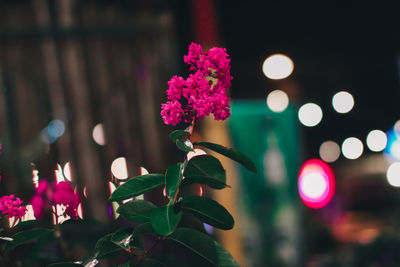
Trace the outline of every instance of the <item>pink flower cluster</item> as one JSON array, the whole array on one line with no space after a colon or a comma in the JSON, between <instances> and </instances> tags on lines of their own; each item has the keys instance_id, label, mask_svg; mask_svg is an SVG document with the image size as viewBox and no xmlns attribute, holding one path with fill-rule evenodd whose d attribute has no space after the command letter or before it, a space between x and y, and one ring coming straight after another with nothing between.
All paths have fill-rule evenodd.
<instances>
[{"instance_id":1,"label":"pink flower cluster","mask_svg":"<svg viewBox=\"0 0 400 267\"><path fill-rule=\"evenodd\" d=\"M230 116L230 111L229 98L225 92L231 85L232 76L230 74L230 60L225 48L213 47L208 52L204 52L200 44L190 43L188 55L184 55L184 62L190 65L190 69L196 72L190 75L186 80L179 76L174 76L168 83L167 95L168 101L162 105L161 115L165 123L171 125L175 125L182 121L182 119L186 122L190 122L194 119L199 120L213 113L215 120L224 120Z\"/></svg>"},{"instance_id":2,"label":"pink flower cluster","mask_svg":"<svg viewBox=\"0 0 400 267\"><path fill-rule=\"evenodd\" d=\"M47 208L49 208L53 205L64 205L66 208L65 213L74 219L78 219L78 207L80 203L80 196L73 189L70 183L64 181L58 183L54 185L49 185L46 180L40 180L37 188L36 193L31 200L31 204L33 208L35 217L38 218L42 218Z\"/></svg>"},{"instance_id":3,"label":"pink flower cluster","mask_svg":"<svg viewBox=\"0 0 400 267\"><path fill-rule=\"evenodd\" d=\"M0 211L1 211L3 215L8 215L9 218L16 217L14 218L18 219L22 218L25 214L27 210L25 206L22 206L23 201L20 198L16 197L15 198L13 194L11 195L7 196L2 196L0 199Z\"/></svg>"}]
</instances>

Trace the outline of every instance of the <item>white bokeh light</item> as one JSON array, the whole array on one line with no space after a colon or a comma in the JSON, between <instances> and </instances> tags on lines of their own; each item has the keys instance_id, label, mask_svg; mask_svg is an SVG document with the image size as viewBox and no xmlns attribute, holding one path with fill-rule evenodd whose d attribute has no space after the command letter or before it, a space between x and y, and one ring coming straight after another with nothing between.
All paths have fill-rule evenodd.
<instances>
[{"instance_id":1,"label":"white bokeh light","mask_svg":"<svg viewBox=\"0 0 400 267\"><path fill-rule=\"evenodd\" d=\"M127 179L128 177L128 172L127 168L126 159L123 157L119 157L114 160L111 165L111 171L113 175L117 178L121 180Z\"/></svg>"},{"instance_id":2,"label":"white bokeh light","mask_svg":"<svg viewBox=\"0 0 400 267\"><path fill-rule=\"evenodd\" d=\"M142 175L149 174L148 170L146 168L142 167L140 167L140 175Z\"/></svg>"},{"instance_id":3,"label":"white bokeh light","mask_svg":"<svg viewBox=\"0 0 400 267\"><path fill-rule=\"evenodd\" d=\"M305 196L306 196L312 199L316 199L321 197L326 191L328 186L327 181L324 176L320 173L316 172L311 172L304 175L301 180L300 187Z\"/></svg>"},{"instance_id":4,"label":"white bokeh light","mask_svg":"<svg viewBox=\"0 0 400 267\"><path fill-rule=\"evenodd\" d=\"M379 130L371 130L367 136L366 142L368 147L371 151L378 152L384 150L387 144L387 137L385 133L383 131Z\"/></svg>"},{"instance_id":5,"label":"white bokeh light","mask_svg":"<svg viewBox=\"0 0 400 267\"><path fill-rule=\"evenodd\" d=\"M326 142L322 143L319 149L319 154L322 160L323 160L326 162L333 162L337 160L339 158L340 154L340 148L338 144L336 142L332 141L324 141Z\"/></svg>"},{"instance_id":6,"label":"white bokeh light","mask_svg":"<svg viewBox=\"0 0 400 267\"><path fill-rule=\"evenodd\" d=\"M189 160L194 157L197 156L201 155L205 155L207 153L203 150L198 148L196 148L192 151L188 152L187 157L188 161Z\"/></svg>"},{"instance_id":7,"label":"white bokeh light","mask_svg":"<svg viewBox=\"0 0 400 267\"><path fill-rule=\"evenodd\" d=\"M348 159L356 159L360 157L362 155L363 151L363 145L361 141L357 138L353 137L348 137L350 138L345 139L342 145L342 154Z\"/></svg>"},{"instance_id":8,"label":"white bokeh light","mask_svg":"<svg viewBox=\"0 0 400 267\"><path fill-rule=\"evenodd\" d=\"M94 127L92 132L92 136L95 142L100 145L105 145L106 143L104 133L103 125L101 122Z\"/></svg>"},{"instance_id":9,"label":"white bokeh light","mask_svg":"<svg viewBox=\"0 0 400 267\"><path fill-rule=\"evenodd\" d=\"M390 185L396 187L400 187L400 162L396 162L394 163L393 163L388 167L386 175L387 180Z\"/></svg>"},{"instance_id":10,"label":"white bokeh light","mask_svg":"<svg viewBox=\"0 0 400 267\"><path fill-rule=\"evenodd\" d=\"M312 127L317 125L322 119L323 115L322 110L317 104L313 103L307 103L300 107L300 108L298 112L298 117L301 123L306 126L308 127Z\"/></svg>"},{"instance_id":11,"label":"white bokeh light","mask_svg":"<svg viewBox=\"0 0 400 267\"><path fill-rule=\"evenodd\" d=\"M395 132L400 132L400 120L396 121L397 122L393 125L395 126L393 127Z\"/></svg>"},{"instance_id":12,"label":"white bokeh light","mask_svg":"<svg viewBox=\"0 0 400 267\"><path fill-rule=\"evenodd\" d=\"M333 96L332 100L332 104L336 112L341 113L347 113L347 112L351 111L354 105L354 100L353 96L349 93L345 91L340 91Z\"/></svg>"},{"instance_id":13,"label":"white bokeh light","mask_svg":"<svg viewBox=\"0 0 400 267\"><path fill-rule=\"evenodd\" d=\"M279 90L274 90L268 94L266 102L269 109L273 111L278 113L283 111L288 107L289 101L288 95L283 91Z\"/></svg>"},{"instance_id":14,"label":"white bokeh light","mask_svg":"<svg viewBox=\"0 0 400 267\"><path fill-rule=\"evenodd\" d=\"M397 140L393 142L390 147L390 153L395 160L400 160L400 141Z\"/></svg>"},{"instance_id":15,"label":"white bokeh light","mask_svg":"<svg viewBox=\"0 0 400 267\"><path fill-rule=\"evenodd\" d=\"M57 164L57 169L55 171L55 175L57 183L59 183L65 181L65 177L63 175L62 168L60 164Z\"/></svg>"},{"instance_id":16,"label":"white bokeh light","mask_svg":"<svg viewBox=\"0 0 400 267\"><path fill-rule=\"evenodd\" d=\"M116 190L116 186L113 182L109 181L109 185L110 195Z\"/></svg>"},{"instance_id":17,"label":"white bokeh light","mask_svg":"<svg viewBox=\"0 0 400 267\"><path fill-rule=\"evenodd\" d=\"M63 172L64 176L67 180L72 181L71 176L70 162L68 162L64 165Z\"/></svg>"},{"instance_id":18,"label":"white bokeh light","mask_svg":"<svg viewBox=\"0 0 400 267\"><path fill-rule=\"evenodd\" d=\"M287 56L283 54L274 54L268 57L267 57L263 64L262 69L265 76L271 79L277 80L278 79L283 79L287 77L293 72L294 66L293 61Z\"/></svg>"}]
</instances>

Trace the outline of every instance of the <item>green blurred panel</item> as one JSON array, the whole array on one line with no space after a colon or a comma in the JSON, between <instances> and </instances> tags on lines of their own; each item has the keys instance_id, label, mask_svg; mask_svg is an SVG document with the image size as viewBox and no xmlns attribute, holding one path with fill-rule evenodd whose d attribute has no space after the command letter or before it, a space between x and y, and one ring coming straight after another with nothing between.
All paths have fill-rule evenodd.
<instances>
[{"instance_id":1,"label":"green blurred panel","mask_svg":"<svg viewBox=\"0 0 400 267\"><path fill-rule=\"evenodd\" d=\"M244 236L243 244L250 266L301 266L300 235L300 217L297 187L297 175L299 167L299 140L297 122L297 115L295 109L291 106L281 113L275 113L268 109L264 101L237 101L232 104L232 115L229 122L233 145L237 149L248 155L255 163L258 170L257 174L251 172L240 166L238 171L241 175L241 202L243 210L242 225Z\"/></svg>"}]
</instances>

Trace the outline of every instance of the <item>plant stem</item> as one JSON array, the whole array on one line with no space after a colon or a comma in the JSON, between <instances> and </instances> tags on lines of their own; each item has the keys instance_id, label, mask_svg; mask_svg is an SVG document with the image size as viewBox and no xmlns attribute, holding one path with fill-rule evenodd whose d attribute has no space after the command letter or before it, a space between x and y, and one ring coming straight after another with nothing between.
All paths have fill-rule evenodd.
<instances>
[{"instance_id":1,"label":"plant stem","mask_svg":"<svg viewBox=\"0 0 400 267\"><path fill-rule=\"evenodd\" d=\"M153 244L150 248L143 253L140 258L139 257L137 261L136 261L134 265L130 265L133 266L138 266L144 261L151 251L152 250L160 243L160 241L164 239L163 235L162 237L161 235Z\"/></svg>"},{"instance_id":2,"label":"plant stem","mask_svg":"<svg viewBox=\"0 0 400 267\"><path fill-rule=\"evenodd\" d=\"M65 241L62 236L61 230L58 223L54 225L55 235L58 241L62 251L64 255L68 260L72 260L71 254L69 252ZM56 217L57 219L57 216Z\"/></svg>"},{"instance_id":3,"label":"plant stem","mask_svg":"<svg viewBox=\"0 0 400 267\"><path fill-rule=\"evenodd\" d=\"M194 130L195 124L195 118L194 118L191 123L190 133L189 138L190 141Z\"/></svg>"},{"instance_id":4,"label":"plant stem","mask_svg":"<svg viewBox=\"0 0 400 267\"><path fill-rule=\"evenodd\" d=\"M189 138L188 138L190 141L194 130L195 124L195 119L193 119L191 123L189 135ZM179 185L174 196L173 200L173 204L175 204L178 198L179 192ZM188 160L187 159L187 151L185 155L185 159L184 161Z\"/></svg>"},{"instance_id":5,"label":"plant stem","mask_svg":"<svg viewBox=\"0 0 400 267\"><path fill-rule=\"evenodd\" d=\"M17 222L19 222L19 219L15 219L14 217L14 221L12 226L10 227L13 228L17 225Z\"/></svg>"},{"instance_id":6,"label":"plant stem","mask_svg":"<svg viewBox=\"0 0 400 267\"><path fill-rule=\"evenodd\" d=\"M177 200L179 192L179 186L176 191L175 195L173 199L173 204L175 204Z\"/></svg>"},{"instance_id":7,"label":"plant stem","mask_svg":"<svg viewBox=\"0 0 400 267\"><path fill-rule=\"evenodd\" d=\"M158 238L149 249L144 252L132 266L139 266L146 258L149 254L160 242L162 240L166 237L162 236L159 236ZM195 119L193 119L191 123L189 135L189 138L188 138L190 141L194 130L195 124ZM173 204L175 204L177 200L179 193L179 185L178 187L175 194L175 195L173 199ZM185 155L185 162L187 159L187 152Z\"/></svg>"},{"instance_id":8,"label":"plant stem","mask_svg":"<svg viewBox=\"0 0 400 267\"><path fill-rule=\"evenodd\" d=\"M57 206L58 205L54 206L55 210L55 213L53 210L53 213L55 217L55 222L56 222L54 226L55 234L56 237L63 253L65 257L69 260L72 260L71 256L67 248L67 246L64 239L63 239L61 230L59 226L59 219Z\"/></svg>"}]
</instances>

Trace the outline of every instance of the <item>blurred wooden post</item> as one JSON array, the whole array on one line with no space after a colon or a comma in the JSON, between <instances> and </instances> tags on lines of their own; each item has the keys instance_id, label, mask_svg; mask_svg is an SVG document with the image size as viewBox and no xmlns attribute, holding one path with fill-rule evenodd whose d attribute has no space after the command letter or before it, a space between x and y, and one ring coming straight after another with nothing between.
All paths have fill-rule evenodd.
<instances>
[{"instance_id":1,"label":"blurred wooden post","mask_svg":"<svg viewBox=\"0 0 400 267\"><path fill-rule=\"evenodd\" d=\"M43 58L44 67L45 71L45 75L43 75L46 79L52 111L53 119L58 119L64 122L66 126L66 129L62 137L58 138L56 143L54 144L57 148L58 161L62 165L71 160L72 155L70 147L71 145L70 134L70 130L68 126L68 121L66 109L66 105L63 92L63 88L61 80L60 68L55 43L52 37L50 36L41 40L40 45L41 55ZM51 20L48 5L48 1L44 0L33 0L32 2L33 10L37 24L40 29L50 29L51 25ZM70 169L74 169L73 165Z\"/></svg>"},{"instance_id":2,"label":"blurred wooden post","mask_svg":"<svg viewBox=\"0 0 400 267\"><path fill-rule=\"evenodd\" d=\"M92 86L95 90L94 94L96 105L95 109L99 112L97 118L99 123L102 123L106 142L105 147L101 151L103 154L103 167L104 173L111 174L110 166L115 158L121 156L120 147L122 147L129 152L134 150L134 147L119 143L126 138L130 140L134 137L127 135L121 136L121 132L125 132L120 128L125 126L118 122L122 115L129 120L130 114L123 114L116 110L120 105L119 101L134 101L123 97L118 97L117 102L115 101L116 95L116 89L112 81L112 74L109 70L119 69L119 64L109 66L110 61L109 57L109 50L103 37L89 37L86 41L85 51L88 57L88 73ZM98 9L96 5L89 5L88 11L82 19L83 27L94 27L104 19L104 11ZM133 167L135 160L128 152L126 155L123 153L126 158L129 178L139 174L138 169ZM121 53L123 57L127 57L125 54ZM108 8L106 12L111 12Z\"/></svg>"},{"instance_id":3,"label":"blurred wooden post","mask_svg":"<svg viewBox=\"0 0 400 267\"><path fill-rule=\"evenodd\" d=\"M3 149L4 141L8 134L7 112L6 103L6 99L4 93L4 86L5 86L3 82L3 69L2 62L0 59L0 180L2 180L4 165Z\"/></svg>"},{"instance_id":4,"label":"blurred wooden post","mask_svg":"<svg viewBox=\"0 0 400 267\"><path fill-rule=\"evenodd\" d=\"M160 115L155 111L161 109L158 109L155 103L154 94L155 86L151 75L156 76L153 69L156 69L154 60L151 55L151 52L146 49L142 48L141 55L142 53L141 61L138 65L145 73L139 82L138 87L139 104L141 120L140 119L145 146L145 157L147 162L151 162L154 168L163 165L160 153L160 147L161 147L159 134L160 130L159 124L157 124L156 118Z\"/></svg>"},{"instance_id":5,"label":"blurred wooden post","mask_svg":"<svg viewBox=\"0 0 400 267\"><path fill-rule=\"evenodd\" d=\"M218 158L223 166L226 170L227 182L232 188L227 188L223 190L213 191L213 197L231 213L235 220L235 224L233 229L228 231L216 230L221 243L232 255L236 259L240 266L248 266L244 261L242 241L240 236L241 230L240 211L239 207L240 203L238 195L240 184L238 180L238 174L236 169L232 160L211 151L208 151L208 153ZM203 124L201 136L203 137L200 140L220 144L228 147L232 147L227 129L227 121L215 121L211 114L211 116L202 121Z\"/></svg>"},{"instance_id":6,"label":"blurred wooden post","mask_svg":"<svg viewBox=\"0 0 400 267\"><path fill-rule=\"evenodd\" d=\"M65 76L65 83L68 89L68 93L71 100L71 126L72 138L74 141L75 160L74 164L79 185L81 190L86 186L88 195L86 210L91 217L104 222L109 221L107 204L106 189L106 177L102 177L98 156L95 151L94 143L91 135L94 124L92 118L90 98L87 81L85 79L85 71L81 48L78 40L70 38L65 40L60 51L62 64ZM70 0L61 0L55 2L58 22L62 30L70 30L75 26L72 11L77 2Z\"/></svg>"},{"instance_id":7,"label":"blurred wooden post","mask_svg":"<svg viewBox=\"0 0 400 267\"><path fill-rule=\"evenodd\" d=\"M118 140L118 144L127 159L127 166L130 177L139 175L139 168L141 163L141 150L144 148L140 141L140 128L137 124L137 119L134 115L139 113L131 113L129 109L131 105L137 106L138 99L130 98L128 92L132 86L131 82L128 77L133 77L134 73L131 61L131 55L129 49L126 49L125 43L118 40L116 40L108 48L111 57L109 58L110 68L109 68L112 75L113 98L110 104L115 114L118 114L118 122L119 122L116 140Z\"/></svg>"}]
</instances>

